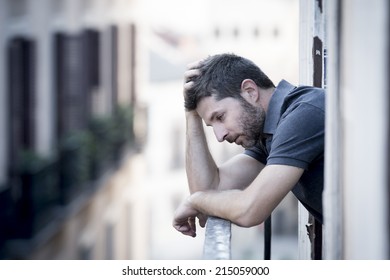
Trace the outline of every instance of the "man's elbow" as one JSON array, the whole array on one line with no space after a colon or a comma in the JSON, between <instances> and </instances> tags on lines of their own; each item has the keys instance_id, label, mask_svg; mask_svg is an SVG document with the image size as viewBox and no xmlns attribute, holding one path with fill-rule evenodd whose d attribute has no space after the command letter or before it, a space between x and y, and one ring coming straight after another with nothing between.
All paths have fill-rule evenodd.
<instances>
[{"instance_id":1,"label":"man's elbow","mask_svg":"<svg viewBox=\"0 0 390 280\"><path fill-rule=\"evenodd\" d=\"M243 211L234 217L231 221L235 224L241 227L249 228L254 226L259 225L265 221L266 217L260 213L256 213L249 211Z\"/></svg>"}]
</instances>

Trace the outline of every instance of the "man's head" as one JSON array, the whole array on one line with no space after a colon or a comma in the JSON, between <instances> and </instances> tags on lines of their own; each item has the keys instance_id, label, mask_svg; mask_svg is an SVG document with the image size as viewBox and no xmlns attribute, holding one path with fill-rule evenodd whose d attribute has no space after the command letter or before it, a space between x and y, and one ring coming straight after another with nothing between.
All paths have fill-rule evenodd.
<instances>
[{"instance_id":1,"label":"man's head","mask_svg":"<svg viewBox=\"0 0 390 280\"><path fill-rule=\"evenodd\" d=\"M212 126L217 139L221 142L225 140L233 144L233 142L246 148L255 145L262 135L263 128L265 117L265 110L261 103L260 91L266 91L275 87L272 81L252 62L247 59L231 54L223 54L209 57L201 63L199 70L199 75L192 78L193 84L186 94L185 106L188 111L196 110L208 126Z\"/></svg>"},{"instance_id":2,"label":"man's head","mask_svg":"<svg viewBox=\"0 0 390 280\"><path fill-rule=\"evenodd\" d=\"M210 56L203 61L198 69L200 74L191 78L193 85L186 93L185 108L188 110L195 110L200 100L204 97L213 95L216 100L221 100L227 97L231 97L237 99L242 99L240 93L242 90L242 82L246 79L251 79L259 88L266 89L275 87L273 83L261 69L251 61L245 58L232 54L217 54L219 55Z\"/></svg>"}]
</instances>

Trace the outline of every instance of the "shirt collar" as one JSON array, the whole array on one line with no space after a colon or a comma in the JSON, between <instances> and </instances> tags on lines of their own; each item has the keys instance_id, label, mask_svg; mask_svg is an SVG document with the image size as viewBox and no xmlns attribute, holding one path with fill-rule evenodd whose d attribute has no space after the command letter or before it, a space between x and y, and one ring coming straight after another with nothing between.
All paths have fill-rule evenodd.
<instances>
[{"instance_id":1,"label":"shirt collar","mask_svg":"<svg viewBox=\"0 0 390 280\"><path fill-rule=\"evenodd\" d=\"M285 97L296 87L285 80L281 80L273 93L269 103L263 130L263 134L269 134L273 135L277 127L281 114L280 113Z\"/></svg>"}]
</instances>

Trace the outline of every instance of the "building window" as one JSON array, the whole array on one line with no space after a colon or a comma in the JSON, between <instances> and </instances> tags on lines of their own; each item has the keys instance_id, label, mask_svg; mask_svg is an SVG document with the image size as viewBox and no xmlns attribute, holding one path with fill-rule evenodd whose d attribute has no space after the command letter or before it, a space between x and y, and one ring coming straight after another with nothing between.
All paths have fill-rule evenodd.
<instances>
[{"instance_id":1,"label":"building window","mask_svg":"<svg viewBox=\"0 0 390 280\"><path fill-rule=\"evenodd\" d=\"M278 38L280 34L280 32L279 28L275 27L273 30L273 34L274 38Z\"/></svg>"},{"instance_id":2,"label":"building window","mask_svg":"<svg viewBox=\"0 0 390 280\"><path fill-rule=\"evenodd\" d=\"M54 34L55 74L55 86L57 98L57 136L59 140L70 132L85 129L90 119L92 112L92 89L99 86L100 80L99 76L100 68L100 33L94 30L88 29L80 34L72 35L61 33Z\"/></svg>"},{"instance_id":3,"label":"building window","mask_svg":"<svg viewBox=\"0 0 390 280\"><path fill-rule=\"evenodd\" d=\"M114 25L113 25L109 27L111 42L111 97L111 101L112 107L110 108L114 111L118 104L118 49L118 35L119 37L118 27Z\"/></svg>"},{"instance_id":4,"label":"building window","mask_svg":"<svg viewBox=\"0 0 390 280\"><path fill-rule=\"evenodd\" d=\"M8 44L8 96L9 104L8 108L9 112L9 132L9 138L8 161L12 169L17 162L21 151L34 149L35 117L35 59L35 45L33 41L25 38L12 38Z\"/></svg>"},{"instance_id":5,"label":"building window","mask_svg":"<svg viewBox=\"0 0 390 280\"><path fill-rule=\"evenodd\" d=\"M220 38L221 34L220 28L216 27L214 30L214 36L216 39Z\"/></svg>"},{"instance_id":6,"label":"building window","mask_svg":"<svg viewBox=\"0 0 390 280\"><path fill-rule=\"evenodd\" d=\"M236 40L239 36L240 34L240 31L238 27L234 27L236 28L233 28L233 35Z\"/></svg>"},{"instance_id":7,"label":"building window","mask_svg":"<svg viewBox=\"0 0 390 280\"><path fill-rule=\"evenodd\" d=\"M86 124L86 114L87 110L86 101L86 95L85 86L86 86L84 57L82 41L82 37L79 35L70 35L59 33L54 36L55 51L54 49L55 59L55 85L57 96L57 133L58 139L60 139L71 132L85 128Z\"/></svg>"},{"instance_id":8,"label":"building window","mask_svg":"<svg viewBox=\"0 0 390 280\"><path fill-rule=\"evenodd\" d=\"M256 38L260 37L260 31L258 27L255 27L253 30L253 36Z\"/></svg>"}]
</instances>

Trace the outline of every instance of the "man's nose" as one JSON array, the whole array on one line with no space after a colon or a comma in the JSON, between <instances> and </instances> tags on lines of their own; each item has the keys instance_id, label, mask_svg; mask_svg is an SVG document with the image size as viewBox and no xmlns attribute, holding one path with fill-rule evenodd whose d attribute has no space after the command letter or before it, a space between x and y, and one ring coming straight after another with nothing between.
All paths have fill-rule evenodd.
<instances>
[{"instance_id":1,"label":"man's nose","mask_svg":"<svg viewBox=\"0 0 390 280\"><path fill-rule=\"evenodd\" d=\"M214 133L216 137L219 142L223 142L228 133L227 132L227 131L224 126L220 125L214 125L213 127Z\"/></svg>"}]
</instances>

